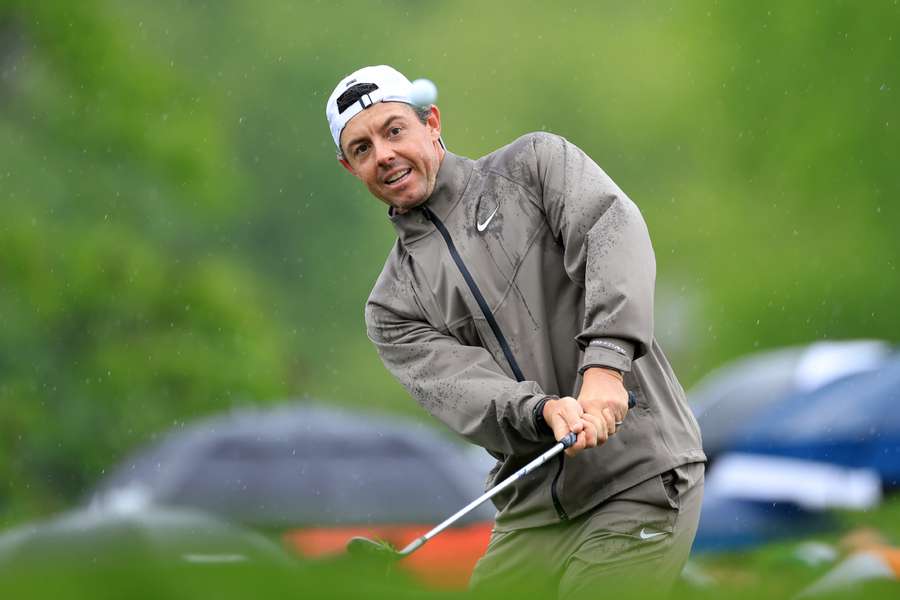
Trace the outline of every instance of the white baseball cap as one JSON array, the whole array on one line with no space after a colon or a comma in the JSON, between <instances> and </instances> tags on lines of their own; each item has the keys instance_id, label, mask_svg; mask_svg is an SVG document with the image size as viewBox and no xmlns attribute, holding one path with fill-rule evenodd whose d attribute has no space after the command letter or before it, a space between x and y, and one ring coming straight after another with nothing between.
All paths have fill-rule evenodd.
<instances>
[{"instance_id":1,"label":"white baseball cap","mask_svg":"<svg viewBox=\"0 0 900 600\"><path fill-rule=\"evenodd\" d=\"M412 84L405 76L395 69L386 65L364 67L343 78L331 94L326 105L326 115L335 144L340 150L340 135L347 123L364 109L378 102L402 102L412 105L410 94Z\"/></svg>"}]
</instances>

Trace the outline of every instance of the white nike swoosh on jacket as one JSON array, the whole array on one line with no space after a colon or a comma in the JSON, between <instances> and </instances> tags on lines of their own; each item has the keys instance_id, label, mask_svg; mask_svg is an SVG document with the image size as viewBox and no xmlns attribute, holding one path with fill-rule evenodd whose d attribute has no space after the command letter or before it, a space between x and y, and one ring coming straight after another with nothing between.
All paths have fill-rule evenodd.
<instances>
[{"instance_id":1,"label":"white nike swoosh on jacket","mask_svg":"<svg viewBox=\"0 0 900 600\"><path fill-rule=\"evenodd\" d=\"M499 209L499 202L494 210L490 214L484 222L480 222L476 223L476 227L479 232L483 232L488 226Z\"/></svg>"}]
</instances>

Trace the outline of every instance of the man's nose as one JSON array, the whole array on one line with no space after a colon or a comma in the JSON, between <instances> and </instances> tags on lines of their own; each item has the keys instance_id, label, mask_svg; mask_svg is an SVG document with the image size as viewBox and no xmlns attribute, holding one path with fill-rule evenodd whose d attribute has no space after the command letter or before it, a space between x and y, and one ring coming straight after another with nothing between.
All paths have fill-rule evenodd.
<instances>
[{"instance_id":1,"label":"man's nose","mask_svg":"<svg viewBox=\"0 0 900 600\"><path fill-rule=\"evenodd\" d=\"M394 160L395 154L391 145L384 142L375 143L375 154L378 164L383 165L389 164Z\"/></svg>"}]
</instances>

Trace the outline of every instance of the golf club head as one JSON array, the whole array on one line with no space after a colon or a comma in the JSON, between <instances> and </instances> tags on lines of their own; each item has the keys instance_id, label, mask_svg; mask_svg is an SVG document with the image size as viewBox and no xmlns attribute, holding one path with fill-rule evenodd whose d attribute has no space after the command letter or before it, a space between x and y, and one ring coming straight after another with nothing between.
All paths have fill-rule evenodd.
<instances>
[{"instance_id":1,"label":"golf club head","mask_svg":"<svg viewBox=\"0 0 900 600\"><path fill-rule=\"evenodd\" d=\"M368 560L391 561L397 560L400 556L396 549L388 542L384 541L376 541L364 537L356 536L347 541L347 550L350 555L359 558L364 558Z\"/></svg>"}]
</instances>

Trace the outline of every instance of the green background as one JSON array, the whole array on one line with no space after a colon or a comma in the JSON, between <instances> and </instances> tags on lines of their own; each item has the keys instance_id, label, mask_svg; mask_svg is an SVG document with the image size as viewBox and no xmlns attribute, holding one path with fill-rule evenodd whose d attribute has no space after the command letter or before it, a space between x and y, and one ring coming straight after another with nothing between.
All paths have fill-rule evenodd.
<instances>
[{"instance_id":1,"label":"green background","mask_svg":"<svg viewBox=\"0 0 900 600\"><path fill-rule=\"evenodd\" d=\"M385 63L437 83L446 144L455 153L476 158L534 129L560 133L586 150L640 206L651 230L658 262L656 332L686 386L730 358L768 347L865 336L900 341L898 154L900 147L900 7L897 2L508 2L150 2L5 0L0 9L0 527L70 507L124 453L193 418L239 405L272 403L307 395L329 402L427 416L384 371L364 332L362 305L394 239L382 206L336 163L323 105L339 78L362 65Z\"/></svg>"}]
</instances>

